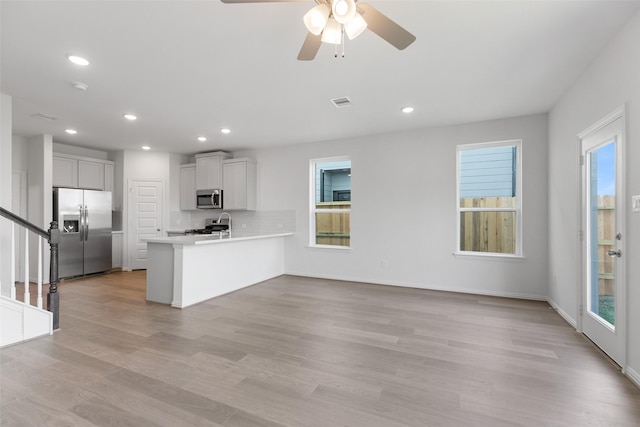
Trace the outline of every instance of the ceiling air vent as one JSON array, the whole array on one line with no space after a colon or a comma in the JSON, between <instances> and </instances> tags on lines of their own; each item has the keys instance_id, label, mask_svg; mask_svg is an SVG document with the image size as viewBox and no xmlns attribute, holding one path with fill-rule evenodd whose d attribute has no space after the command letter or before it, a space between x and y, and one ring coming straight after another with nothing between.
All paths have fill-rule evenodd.
<instances>
[{"instance_id":1,"label":"ceiling air vent","mask_svg":"<svg viewBox=\"0 0 640 427\"><path fill-rule=\"evenodd\" d=\"M346 97L343 97L339 98L331 99L331 101L337 108L341 108L348 107L352 105L350 99Z\"/></svg>"},{"instance_id":2,"label":"ceiling air vent","mask_svg":"<svg viewBox=\"0 0 640 427\"><path fill-rule=\"evenodd\" d=\"M35 113L37 114L33 114L31 117L37 118L50 121L54 121L59 119L59 117L54 117L56 116L49 115L42 113Z\"/></svg>"}]
</instances>

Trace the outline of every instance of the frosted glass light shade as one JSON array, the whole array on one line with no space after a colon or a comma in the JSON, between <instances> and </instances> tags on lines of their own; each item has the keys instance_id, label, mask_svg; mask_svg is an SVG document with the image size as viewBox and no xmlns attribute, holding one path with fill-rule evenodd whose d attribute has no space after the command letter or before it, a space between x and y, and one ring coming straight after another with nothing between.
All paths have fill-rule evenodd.
<instances>
[{"instance_id":1,"label":"frosted glass light shade","mask_svg":"<svg viewBox=\"0 0 640 427\"><path fill-rule=\"evenodd\" d=\"M356 13L354 17L348 23L344 24L344 28L345 32L350 40L352 40L362 33L367 27L367 24L363 17L360 14Z\"/></svg>"},{"instance_id":2,"label":"frosted glass light shade","mask_svg":"<svg viewBox=\"0 0 640 427\"><path fill-rule=\"evenodd\" d=\"M327 23L322 33L321 42L339 45L342 41L342 25L332 18L330 18Z\"/></svg>"},{"instance_id":3,"label":"frosted glass light shade","mask_svg":"<svg viewBox=\"0 0 640 427\"><path fill-rule=\"evenodd\" d=\"M315 35L320 35L327 23L329 15L331 11L330 7L326 4L319 4L314 7L305 14L303 18L303 21L309 32Z\"/></svg>"},{"instance_id":4,"label":"frosted glass light shade","mask_svg":"<svg viewBox=\"0 0 640 427\"><path fill-rule=\"evenodd\" d=\"M354 0L333 0L331 8L333 14L333 18L340 24L345 24L350 21L356 14L356 6Z\"/></svg>"}]
</instances>

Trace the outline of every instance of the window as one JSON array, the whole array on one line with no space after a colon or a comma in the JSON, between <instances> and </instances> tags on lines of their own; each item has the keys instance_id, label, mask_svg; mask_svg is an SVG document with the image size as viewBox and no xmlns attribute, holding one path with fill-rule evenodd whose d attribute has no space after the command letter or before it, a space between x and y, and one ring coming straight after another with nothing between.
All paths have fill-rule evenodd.
<instances>
[{"instance_id":1,"label":"window","mask_svg":"<svg viewBox=\"0 0 640 427\"><path fill-rule=\"evenodd\" d=\"M521 140L462 145L457 147L457 218L458 224L457 253L471 253L522 256L521 175Z\"/></svg>"},{"instance_id":2,"label":"window","mask_svg":"<svg viewBox=\"0 0 640 427\"><path fill-rule=\"evenodd\" d=\"M311 161L310 173L311 177L310 230L310 246L350 247L350 221L351 199L351 162L349 157L317 159Z\"/></svg>"}]
</instances>

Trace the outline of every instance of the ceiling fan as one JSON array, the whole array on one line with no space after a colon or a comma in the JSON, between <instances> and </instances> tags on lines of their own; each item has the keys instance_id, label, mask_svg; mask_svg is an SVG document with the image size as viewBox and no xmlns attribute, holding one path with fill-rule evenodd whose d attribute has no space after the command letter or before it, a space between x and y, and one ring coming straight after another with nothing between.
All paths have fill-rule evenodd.
<instances>
[{"instance_id":1,"label":"ceiling fan","mask_svg":"<svg viewBox=\"0 0 640 427\"><path fill-rule=\"evenodd\" d=\"M403 50L415 41L416 37L382 13L368 4L356 4L357 0L315 0L316 5L304 15L303 21L309 32L298 55L297 60L313 60L323 42L336 45L336 51L335 56L337 57L337 45L343 45L342 57L344 55L344 39L345 33L349 39L353 39L362 33L367 28L398 49ZM309 0L220 0L224 3L232 4L247 3L278 2L300 2Z\"/></svg>"}]
</instances>

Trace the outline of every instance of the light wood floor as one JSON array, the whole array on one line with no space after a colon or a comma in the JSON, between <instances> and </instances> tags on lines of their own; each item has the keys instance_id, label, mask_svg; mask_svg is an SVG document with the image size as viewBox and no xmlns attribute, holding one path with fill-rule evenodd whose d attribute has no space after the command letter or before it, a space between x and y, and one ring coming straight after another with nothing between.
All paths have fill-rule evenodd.
<instances>
[{"instance_id":1,"label":"light wood floor","mask_svg":"<svg viewBox=\"0 0 640 427\"><path fill-rule=\"evenodd\" d=\"M191 426L530 426L640 426L640 390L617 371L613 365L559 317L546 303L284 276L183 310L145 301L145 273L139 270L61 283L61 330L52 336L0 350L2 426Z\"/></svg>"}]
</instances>

